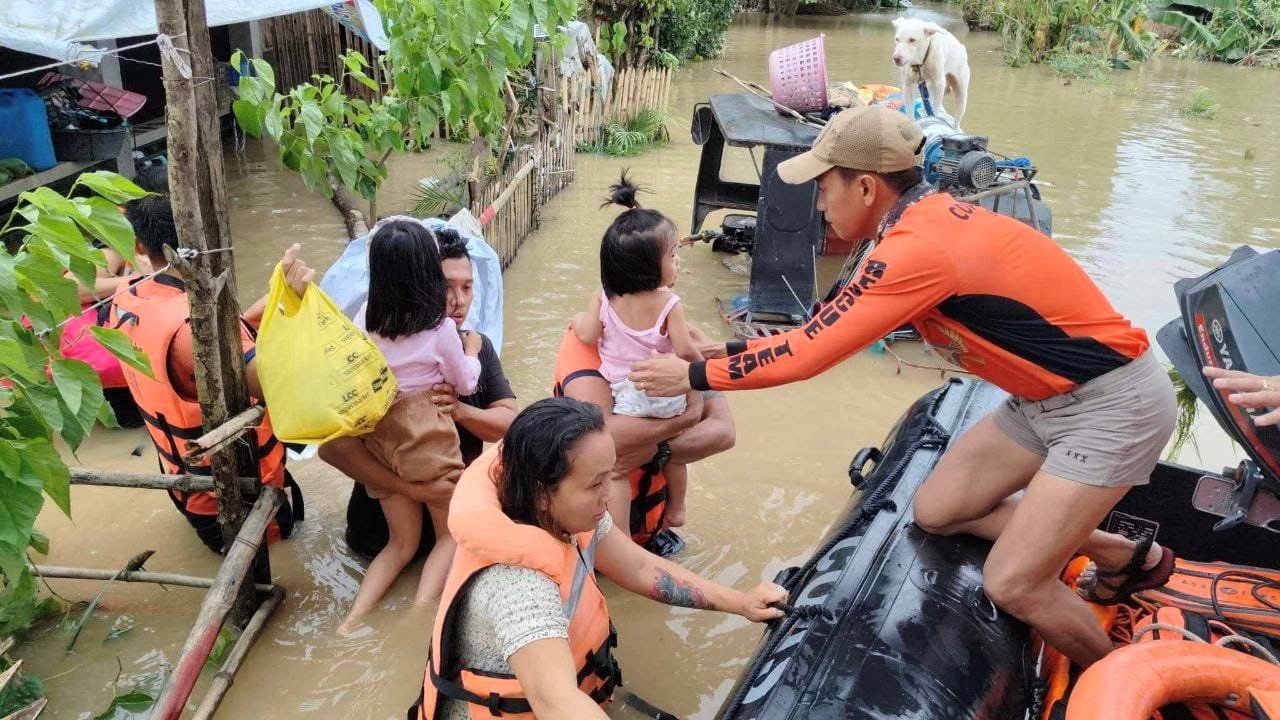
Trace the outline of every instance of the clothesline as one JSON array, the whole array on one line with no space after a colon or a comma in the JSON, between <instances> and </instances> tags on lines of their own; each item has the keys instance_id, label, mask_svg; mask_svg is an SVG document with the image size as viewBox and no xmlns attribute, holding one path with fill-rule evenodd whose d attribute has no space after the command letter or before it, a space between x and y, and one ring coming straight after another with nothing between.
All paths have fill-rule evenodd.
<instances>
[{"instance_id":1,"label":"clothesline","mask_svg":"<svg viewBox=\"0 0 1280 720\"><path fill-rule=\"evenodd\" d=\"M17 71L0 76L0 81L38 72L45 71L68 65L82 65L84 60L63 60L44 65ZM168 36L160 33L153 39L103 51L102 56L115 55L124 51L161 43L161 38L168 40L180 37L184 37L186 33L175 36ZM123 58L129 61L133 59Z\"/></svg>"},{"instance_id":2,"label":"clothesline","mask_svg":"<svg viewBox=\"0 0 1280 720\"><path fill-rule=\"evenodd\" d=\"M140 283L151 281L156 277L166 272L172 267L172 262L136 278L121 277L121 280L129 279L133 281L124 285L118 290L107 297L99 299L94 303L82 309L79 314L72 315L53 327L38 331L36 335L41 338L45 338L55 330L61 328L80 317L86 312L99 309L109 303L120 295L133 289ZM176 248L175 253L179 258L189 261L202 254L210 254L233 251L233 247L199 251L189 248ZM43 367L50 361L63 353L60 348L46 357L32 369ZM78 342L83 336L84 330L82 327L80 335L75 338L71 343Z\"/></svg>"}]
</instances>

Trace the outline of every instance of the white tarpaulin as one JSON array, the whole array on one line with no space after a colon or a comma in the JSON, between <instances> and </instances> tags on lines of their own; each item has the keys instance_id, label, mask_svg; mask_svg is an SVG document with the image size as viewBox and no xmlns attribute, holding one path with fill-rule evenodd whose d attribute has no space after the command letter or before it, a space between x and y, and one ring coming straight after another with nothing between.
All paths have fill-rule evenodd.
<instances>
[{"instance_id":1,"label":"white tarpaulin","mask_svg":"<svg viewBox=\"0 0 1280 720\"><path fill-rule=\"evenodd\" d=\"M0 46L66 61L84 61L97 64L102 54L102 49L82 44L89 41L156 34L157 30L153 0L0 0ZM206 0L206 11L209 26L218 26L293 13L338 4L330 0Z\"/></svg>"}]
</instances>

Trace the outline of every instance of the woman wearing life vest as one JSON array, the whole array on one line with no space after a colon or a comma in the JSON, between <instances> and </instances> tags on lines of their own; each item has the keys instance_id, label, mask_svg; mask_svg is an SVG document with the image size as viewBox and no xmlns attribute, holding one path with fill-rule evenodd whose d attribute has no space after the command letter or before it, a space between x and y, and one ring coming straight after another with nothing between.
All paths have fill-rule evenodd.
<instances>
[{"instance_id":1,"label":"woman wearing life vest","mask_svg":"<svg viewBox=\"0 0 1280 720\"><path fill-rule=\"evenodd\" d=\"M448 523L458 546L436 618L421 696L408 715L419 720L510 718L607 718L601 706L610 699L619 676L610 651L616 643L603 596L595 580L595 570L625 589L670 605L732 612L757 622L782 616L771 604L787 601L783 588L765 581L746 593L724 587L641 549L614 525L607 511L608 487L617 454L598 407L566 398L552 398L535 403L518 415L501 444L489 449L464 473L454 492Z\"/></svg>"},{"instance_id":2,"label":"woman wearing life vest","mask_svg":"<svg viewBox=\"0 0 1280 720\"><path fill-rule=\"evenodd\" d=\"M859 275L799 329L777 336L724 346L702 364L664 357L635 364L631 379L652 395L674 396L696 389L736 390L769 387L811 378L908 322L948 361L1011 393L1011 399L952 444L914 500L914 520L922 528L940 534L970 533L995 542L984 569L984 589L997 606L1027 623L1078 665L1086 668L1113 649L1085 602L1060 581L1059 572L1077 551L1087 555L1099 566L1094 602L1112 603L1135 591L1161 585L1174 570L1174 554L1146 539L1139 543L1096 529L1130 487L1146 483L1174 427L1176 408L1171 382L1151 351L1147 334L1117 312L1082 268L1052 240L1027 225L941 193L924 183L915 159L924 142L920 128L900 113L874 107L845 110L828 123L810 150L777 166L781 179L796 184L817 181L816 205L839 236L849 241L873 237L877 243ZM859 402L853 392L838 394L841 402Z\"/></svg>"}]
</instances>

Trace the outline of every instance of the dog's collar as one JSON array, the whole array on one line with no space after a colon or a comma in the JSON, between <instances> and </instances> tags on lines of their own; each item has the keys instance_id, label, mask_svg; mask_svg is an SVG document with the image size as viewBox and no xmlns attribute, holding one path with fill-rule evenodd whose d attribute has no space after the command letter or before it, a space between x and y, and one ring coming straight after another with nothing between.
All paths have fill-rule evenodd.
<instances>
[{"instance_id":1,"label":"dog's collar","mask_svg":"<svg viewBox=\"0 0 1280 720\"><path fill-rule=\"evenodd\" d=\"M922 59L921 63L917 64L911 65L912 70L919 73L924 64L926 63L932 48L932 41L934 37L933 35L928 35L929 41L924 57Z\"/></svg>"}]
</instances>

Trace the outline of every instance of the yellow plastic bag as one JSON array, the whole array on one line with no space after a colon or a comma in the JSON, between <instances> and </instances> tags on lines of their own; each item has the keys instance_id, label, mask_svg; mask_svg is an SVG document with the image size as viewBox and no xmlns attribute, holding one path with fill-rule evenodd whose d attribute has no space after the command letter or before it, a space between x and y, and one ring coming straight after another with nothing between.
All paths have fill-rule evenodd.
<instances>
[{"instance_id":1,"label":"yellow plastic bag","mask_svg":"<svg viewBox=\"0 0 1280 720\"><path fill-rule=\"evenodd\" d=\"M282 441L312 444L325 442L334 438L371 432L395 399L397 385L384 357L372 342L334 304L313 282L301 298L286 284L282 268L277 264L270 282L268 299L258 338L256 354L259 379L275 434Z\"/></svg>"}]
</instances>

